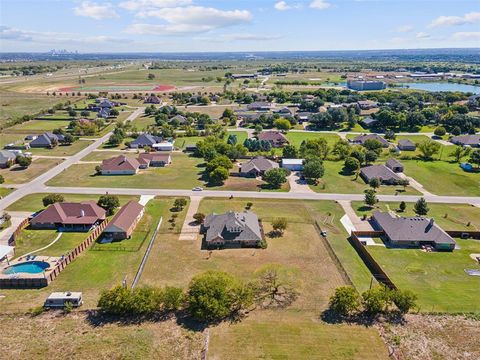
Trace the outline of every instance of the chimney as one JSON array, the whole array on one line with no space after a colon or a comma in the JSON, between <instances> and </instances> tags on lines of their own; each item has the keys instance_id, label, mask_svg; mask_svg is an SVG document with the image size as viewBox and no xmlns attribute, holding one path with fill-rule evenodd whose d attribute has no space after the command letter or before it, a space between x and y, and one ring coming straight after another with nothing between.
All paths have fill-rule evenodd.
<instances>
[{"instance_id":1,"label":"chimney","mask_svg":"<svg viewBox=\"0 0 480 360\"><path fill-rule=\"evenodd\" d=\"M84 217L85 216L85 212L82 208L80 212L80 217Z\"/></svg>"},{"instance_id":2,"label":"chimney","mask_svg":"<svg viewBox=\"0 0 480 360\"><path fill-rule=\"evenodd\" d=\"M425 233L426 232L430 231L434 224L434 220L432 217L429 221L429 223L425 229Z\"/></svg>"}]
</instances>

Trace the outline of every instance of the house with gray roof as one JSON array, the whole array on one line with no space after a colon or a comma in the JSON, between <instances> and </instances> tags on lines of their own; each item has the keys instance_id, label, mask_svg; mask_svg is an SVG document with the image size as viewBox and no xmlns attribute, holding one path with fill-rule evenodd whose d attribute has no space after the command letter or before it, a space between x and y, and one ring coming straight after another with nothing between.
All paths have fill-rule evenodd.
<instances>
[{"instance_id":1,"label":"house with gray roof","mask_svg":"<svg viewBox=\"0 0 480 360\"><path fill-rule=\"evenodd\" d=\"M360 121L361 125L365 127L366 128L374 127L378 120L374 119L370 117L367 117Z\"/></svg>"},{"instance_id":2,"label":"house with gray roof","mask_svg":"<svg viewBox=\"0 0 480 360\"><path fill-rule=\"evenodd\" d=\"M154 147L152 146L159 143L163 140L162 138L148 133L144 133L144 134L139 135L136 139L131 142L130 141L129 147L132 148L143 148L147 146L150 147Z\"/></svg>"},{"instance_id":3,"label":"house with gray roof","mask_svg":"<svg viewBox=\"0 0 480 360\"><path fill-rule=\"evenodd\" d=\"M366 183L370 183L373 178L379 179L382 184L389 185L394 185L399 184L397 183L403 179L389 168L384 165L372 165L364 167L360 170L360 175Z\"/></svg>"},{"instance_id":4,"label":"house with gray roof","mask_svg":"<svg viewBox=\"0 0 480 360\"><path fill-rule=\"evenodd\" d=\"M391 158L387 160L385 165L394 172L396 173L400 173L404 171L404 167L402 163L396 159L392 158Z\"/></svg>"},{"instance_id":5,"label":"house with gray roof","mask_svg":"<svg viewBox=\"0 0 480 360\"><path fill-rule=\"evenodd\" d=\"M354 144L358 144L363 146L367 140L375 140L379 141L382 145L382 146L386 148L390 146L391 144L385 139L377 134L361 134L363 135L359 135L352 140L350 141Z\"/></svg>"},{"instance_id":6,"label":"house with gray roof","mask_svg":"<svg viewBox=\"0 0 480 360\"><path fill-rule=\"evenodd\" d=\"M16 154L11 151L7 150L0 150L0 168L7 168L14 164L16 159Z\"/></svg>"},{"instance_id":7,"label":"house with gray roof","mask_svg":"<svg viewBox=\"0 0 480 360\"><path fill-rule=\"evenodd\" d=\"M476 147L480 147L480 134L474 134L470 135L453 136L450 140L453 144L464 146Z\"/></svg>"},{"instance_id":8,"label":"house with gray roof","mask_svg":"<svg viewBox=\"0 0 480 360\"><path fill-rule=\"evenodd\" d=\"M407 247L418 247L424 245L430 245L439 250L453 251L456 244L452 237L437 225L433 219L421 217L398 217L386 212L377 211L372 215L371 222L373 227L377 230L383 231L385 240L390 244L394 246Z\"/></svg>"},{"instance_id":9,"label":"house with gray roof","mask_svg":"<svg viewBox=\"0 0 480 360\"><path fill-rule=\"evenodd\" d=\"M266 102L258 101L247 105L247 109L250 111L268 111L272 109L273 107L272 103Z\"/></svg>"},{"instance_id":10,"label":"house with gray roof","mask_svg":"<svg viewBox=\"0 0 480 360\"><path fill-rule=\"evenodd\" d=\"M238 212L229 211L223 214L211 214L207 216L202 227L202 231L205 235L205 243L208 248L231 247L254 247L259 246L264 238L263 232L257 215L250 211Z\"/></svg>"},{"instance_id":11,"label":"house with gray roof","mask_svg":"<svg viewBox=\"0 0 480 360\"><path fill-rule=\"evenodd\" d=\"M262 175L269 170L279 167L278 163L270 160L262 156L258 156L240 165L239 171L240 175L247 177L257 177Z\"/></svg>"},{"instance_id":12,"label":"house with gray roof","mask_svg":"<svg viewBox=\"0 0 480 360\"><path fill-rule=\"evenodd\" d=\"M412 141L408 139L402 139L398 141L397 148L402 151L415 151L416 149L416 144Z\"/></svg>"},{"instance_id":13,"label":"house with gray roof","mask_svg":"<svg viewBox=\"0 0 480 360\"><path fill-rule=\"evenodd\" d=\"M30 142L30 147L33 148L52 148L56 146L56 145L65 141L64 136L60 134L55 134L48 132L38 136L37 138Z\"/></svg>"},{"instance_id":14,"label":"house with gray roof","mask_svg":"<svg viewBox=\"0 0 480 360\"><path fill-rule=\"evenodd\" d=\"M174 121L176 121L181 125L188 125L189 123L186 117L180 114L173 117L168 120L168 123L170 123Z\"/></svg>"}]
</instances>

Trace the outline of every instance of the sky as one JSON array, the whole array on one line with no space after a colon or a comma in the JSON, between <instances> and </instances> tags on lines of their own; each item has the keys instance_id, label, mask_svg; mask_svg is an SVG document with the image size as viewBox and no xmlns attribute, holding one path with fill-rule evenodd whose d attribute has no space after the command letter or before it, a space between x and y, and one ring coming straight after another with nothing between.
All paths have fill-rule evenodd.
<instances>
[{"instance_id":1,"label":"sky","mask_svg":"<svg viewBox=\"0 0 480 360\"><path fill-rule=\"evenodd\" d=\"M43 52L55 49L84 52L150 52L279 51L398 49L427 48L480 48L480 0L236 0L16 0L0 0L0 52Z\"/></svg>"}]
</instances>

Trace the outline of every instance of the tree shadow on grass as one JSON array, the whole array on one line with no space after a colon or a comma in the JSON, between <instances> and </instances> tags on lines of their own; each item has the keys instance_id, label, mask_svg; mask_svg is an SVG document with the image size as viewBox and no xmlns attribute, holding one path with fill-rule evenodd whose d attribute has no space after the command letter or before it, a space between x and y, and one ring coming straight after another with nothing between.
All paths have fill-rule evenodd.
<instances>
[{"instance_id":1,"label":"tree shadow on grass","mask_svg":"<svg viewBox=\"0 0 480 360\"><path fill-rule=\"evenodd\" d=\"M353 324L368 327L372 326L377 323L386 323L400 325L404 325L406 321L403 314L398 311L394 311L386 313L374 314L370 314L365 312L361 312L354 314L345 316L338 313L329 308L324 311L320 314L320 319L326 323L331 324Z\"/></svg>"}]
</instances>

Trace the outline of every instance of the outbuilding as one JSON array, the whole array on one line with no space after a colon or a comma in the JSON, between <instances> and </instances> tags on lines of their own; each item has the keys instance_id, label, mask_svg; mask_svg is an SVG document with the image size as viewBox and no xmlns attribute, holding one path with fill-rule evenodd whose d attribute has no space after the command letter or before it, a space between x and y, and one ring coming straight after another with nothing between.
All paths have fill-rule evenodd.
<instances>
[{"instance_id":1,"label":"outbuilding","mask_svg":"<svg viewBox=\"0 0 480 360\"><path fill-rule=\"evenodd\" d=\"M283 159L282 158L281 167L287 169L291 171L302 171L304 167L304 159Z\"/></svg>"}]
</instances>

